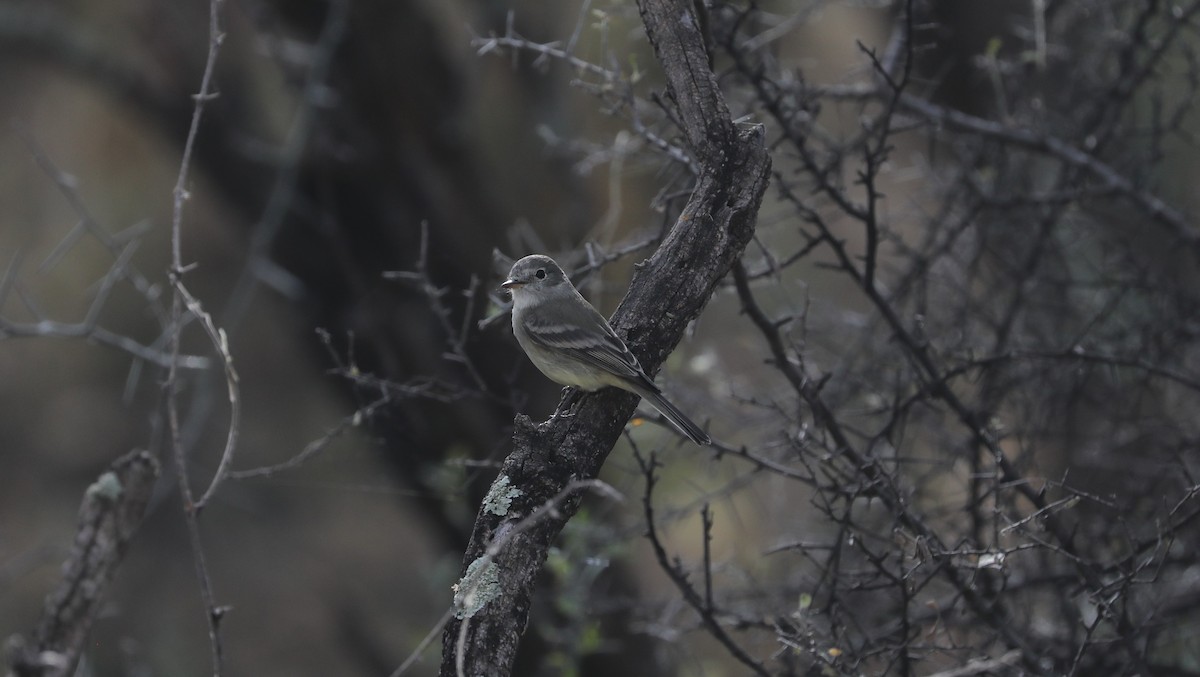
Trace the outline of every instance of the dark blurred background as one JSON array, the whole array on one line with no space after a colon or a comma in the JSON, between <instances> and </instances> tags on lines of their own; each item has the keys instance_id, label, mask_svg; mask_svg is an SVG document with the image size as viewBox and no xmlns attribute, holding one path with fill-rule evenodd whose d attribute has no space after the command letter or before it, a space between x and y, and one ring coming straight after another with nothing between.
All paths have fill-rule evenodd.
<instances>
[{"instance_id":1,"label":"dark blurred background","mask_svg":"<svg viewBox=\"0 0 1200 677\"><path fill-rule=\"evenodd\" d=\"M581 274L577 283L606 314L618 303L633 268L677 214L690 184L685 170L656 152L645 129L677 143L652 93L663 89L635 7L626 2L225 0L216 90L200 130L182 229L186 283L228 335L242 390L237 469L282 463L317 444L320 451L292 469L227 482L200 520L218 602L232 607L221 628L231 674L390 674L447 610L476 508L509 444L513 415L548 416L559 394L520 354L502 315L495 288L506 265L492 256L547 252ZM95 318L106 331L162 352L173 188L208 45L208 2L0 2L0 264L6 271L0 315L16 328L0 340L0 636L29 631L60 571L82 493L112 459L134 448L166 449L161 369L100 338L80 339L41 321L83 322L105 282L117 281ZM884 229L883 294L947 370L994 351L1060 352L1073 344L1182 373L1196 370L1193 251L1117 190L1080 181L1081 167L975 131L969 143L948 137L934 115L910 108L873 172ZM768 312L793 315L786 342L814 377L833 377L825 396L865 449L910 460L894 473L912 484L908 498L981 549L1005 542L998 530L953 522L962 504L1018 521L1028 499L986 503L977 441L939 404L914 407L934 389L842 261L822 249L809 224L832 228L859 261L868 236L835 198L839 189L862 201L859 128L891 104L851 88L879 82L871 63L893 43L902 11L891 2L762 2L748 23L713 10L714 35L759 36L757 69L714 47L734 113L767 122L777 173L747 258ZM549 562L517 674L745 674L677 599L644 540L640 474L627 447L659 449L666 464L656 498L671 550L692 563L702 556L701 504L717 506L711 557L748 644L763 656L796 651L849 671L900 668L836 660L883 637L841 617L803 625L812 596L828 579L774 547L799 541L854 542L852 523L919 558L871 501L846 500L841 524L815 484L793 483L754 464L678 445L669 429L636 424L602 476L630 500L587 502ZM1181 48L1117 94L1118 113L1085 110L1126 69L1080 51L1098 35L1168 36L1173 12L1132 3L1051 2L917 3L911 88L936 105L1087 144L1181 210L1196 207L1188 59L1196 40L1188 6ZM1033 365L953 384L1032 478L1075 478L1096 495L1118 492L1134 466L1140 481L1128 504L1181 499L1154 483L1194 467L1193 388L1168 393L1145 375L1057 362L1058 372ZM208 675L209 637L170 463L94 630L85 675ZM724 285L659 376L674 400L730 445L789 462L806 456L813 409L791 393L731 286ZM194 486L205 487L225 442L229 411L219 370L184 371L184 429ZM794 146L754 78L769 77L785 103L822 147L813 158ZM486 40L507 35L553 46L622 76L609 84L568 61ZM921 650L962 661L1002 646L966 632ZM185 353L214 357L195 325L184 332ZM410 674L434 674L438 640ZM904 630L906 640L939 627L928 615ZM1182 110L1165 132L1149 110ZM915 592L903 608L933 608ZM810 637L800 649L778 638Z\"/></svg>"},{"instance_id":2,"label":"dark blurred background","mask_svg":"<svg viewBox=\"0 0 1200 677\"><path fill-rule=\"evenodd\" d=\"M476 55L472 36L503 32L507 20L532 40L551 41L580 29L578 51L600 61L608 51L644 68L654 63L634 11L621 3L582 7L558 3L387 2L238 2L224 2L216 90L199 135L184 223L183 260L197 265L186 282L229 335L244 402L237 467L245 468L286 461L381 394L329 371L348 364L397 383L477 385L471 371L448 359L445 329L419 284L384 279L383 271L416 271L423 231L428 233L427 279L448 290L442 301L456 330L469 303L478 319L491 312L489 293L500 281L491 256L495 247L514 257L543 250L579 266L584 239L605 245L650 237L664 226L649 204L661 187L654 165L633 155L613 174L604 160L586 166L575 139L608 148L624 125L571 83L571 69L561 63ZM244 674L386 674L403 660L447 608L475 508L506 446L514 412L547 415L559 393L523 360L504 320L465 336L467 349L489 393L440 402L400 396L297 470L228 484L202 518L218 600L234 608L223 625L229 665ZM155 286L146 294L121 281L99 314L100 326L161 351L159 316L166 305L172 189L207 50L208 2L5 2L1 6L0 252L16 283L4 297L3 315L15 323L80 322L120 251L135 243L129 264ZM47 335L0 343L0 636L30 630L67 550L81 493L112 459L133 448L165 449L161 386L165 373L101 342ZM169 475L164 480L95 630L90 666L97 674L205 674L208 639L177 494ZM214 471L229 420L219 373L185 373L185 434L198 490ZM615 265L613 286L591 275L597 305L612 310L628 277ZM212 356L203 335L188 331L184 351ZM636 590L638 576L621 574L623 590ZM53 171L71 175L66 190Z\"/></svg>"}]
</instances>

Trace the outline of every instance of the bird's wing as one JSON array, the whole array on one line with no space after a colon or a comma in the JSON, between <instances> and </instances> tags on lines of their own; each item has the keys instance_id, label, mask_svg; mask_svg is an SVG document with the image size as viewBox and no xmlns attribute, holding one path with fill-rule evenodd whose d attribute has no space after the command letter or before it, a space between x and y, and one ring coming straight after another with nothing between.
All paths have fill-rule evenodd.
<instances>
[{"instance_id":1,"label":"bird's wing","mask_svg":"<svg viewBox=\"0 0 1200 677\"><path fill-rule=\"evenodd\" d=\"M580 312L571 316L571 321L551 321L542 313L529 313L525 319L528 337L544 347L566 353L586 363L620 377L644 384L650 384L651 389L657 390L645 375L638 361L604 318L590 306L587 313Z\"/></svg>"}]
</instances>

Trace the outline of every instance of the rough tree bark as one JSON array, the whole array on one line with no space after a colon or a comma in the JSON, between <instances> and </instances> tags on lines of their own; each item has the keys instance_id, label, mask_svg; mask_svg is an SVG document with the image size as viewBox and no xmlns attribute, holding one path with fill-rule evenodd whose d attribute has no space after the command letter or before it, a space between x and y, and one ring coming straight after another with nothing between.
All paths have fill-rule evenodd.
<instances>
[{"instance_id":1,"label":"rough tree bark","mask_svg":"<svg viewBox=\"0 0 1200 677\"><path fill-rule=\"evenodd\" d=\"M750 241L771 166L760 128L736 129L711 68L700 18L689 0L640 0L639 5L645 28L664 71L675 116L699 169L697 184L681 215L654 255L638 267L628 292L611 321L649 373L653 374L679 341L688 323L699 314L716 286ZM526 417L517 417L513 449L478 515L464 559L457 618L448 623L443 635L442 675L501 676L510 674L529 612L533 586L553 540L577 509L580 496L571 483L595 477L636 406L637 397L611 388L582 397L573 417L558 417L536 426ZM463 601L464 586L470 586L469 601Z\"/></svg>"},{"instance_id":2,"label":"rough tree bark","mask_svg":"<svg viewBox=\"0 0 1200 677\"><path fill-rule=\"evenodd\" d=\"M44 615L31 640L15 636L8 640L9 677L63 677L74 673L92 624L102 607L104 596L130 541L140 525L159 470L158 463L148 451L134 451L118 459L87 489L81 507L75 542L62 569L63 575L59 585L46 599Z\"/></svg>"}]
</instances>

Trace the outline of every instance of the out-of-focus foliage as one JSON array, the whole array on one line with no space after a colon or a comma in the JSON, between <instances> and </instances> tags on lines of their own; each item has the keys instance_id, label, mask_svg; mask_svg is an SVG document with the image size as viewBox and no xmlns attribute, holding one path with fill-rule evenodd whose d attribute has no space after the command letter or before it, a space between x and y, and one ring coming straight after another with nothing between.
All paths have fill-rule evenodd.
<instances>
[{"instance_id":1,"label":"out-of-focus foliage","mask_svg":"<svg viewBox=\"0 0 1200 677\"><path fill-rule=\"evenodd\" d=\"M1197 674L1197 407L1200 399L1194 99L1199 2L1047 0L978 3L781 1L701 5L713 63L734 115L763 126L776 168L755 241L658 378L682 409L707 422L719 445L700 451L649 419L636 419L602 477L627 499L588 503L548 561L518 674L929 674L971 665L998 674ZM635 9L622 2L446 3L225 0L217 91L201 128L183 231L188 285L227 333L243 402L236 469L295 464L227 482L199 517L217 600L232 607L220 625L227 670L239 674L390 674L448 609L466 535L518 413L546 416L558 395L515 349L502 314L491 252L554 254L602 311L614 308L637 261L675 219L694 177ZM0 3L0 114L12 122L0 139L0 636L30 630L57 575L82 493L109 461L136 447L170 458L163 395L172 191L207 47L207 3ZM96 674L208 674L209 639L170 463L84 657ZM214 472L230 420L217 355L194 322L184 329L184 442L197 486ZM432 674L432 649L410 674Z\"/></svg>"}]
</instances>

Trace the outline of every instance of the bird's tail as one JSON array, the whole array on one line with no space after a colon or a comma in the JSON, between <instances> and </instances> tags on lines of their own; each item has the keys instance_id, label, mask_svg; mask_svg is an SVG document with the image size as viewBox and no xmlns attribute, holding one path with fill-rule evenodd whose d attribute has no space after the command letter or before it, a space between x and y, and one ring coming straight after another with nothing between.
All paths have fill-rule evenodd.
<instances>
[{"instance_id":1,"label":"bird's tail","mask_svg":"<svg viewBox=\"0 0 1200 677\"><path fill-rule=\"evenodd\" d=\"M695 423L680 411L660 393L644 388L639 388L637 392L678 428L682 432L697 445L706 446L711 444L711 437Z\"/></svg>"}]
</instances>

